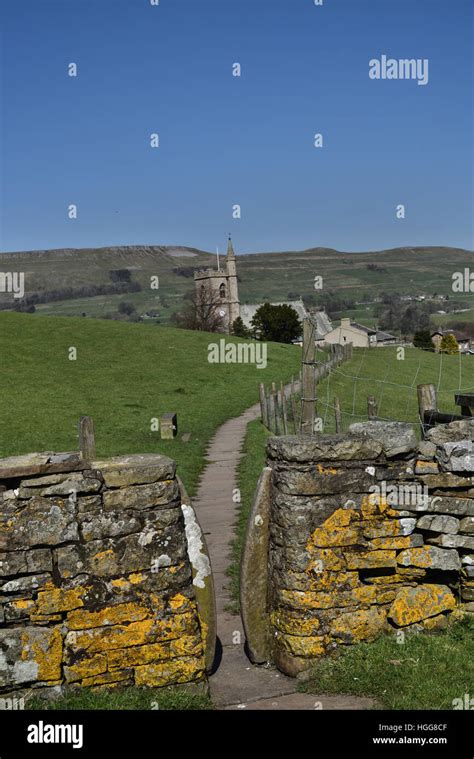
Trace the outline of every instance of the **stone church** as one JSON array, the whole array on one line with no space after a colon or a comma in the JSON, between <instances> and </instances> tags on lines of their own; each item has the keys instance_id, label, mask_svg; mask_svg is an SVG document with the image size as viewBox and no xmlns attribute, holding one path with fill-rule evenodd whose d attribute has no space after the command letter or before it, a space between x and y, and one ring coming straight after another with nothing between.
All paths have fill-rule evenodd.
<instances>
[{"instance_id":1,"label":"stone church","mask_svg":"<svg viewBox=\"0 0 474 759\"><path fill-rule=\"evenodd\" d=\"M197 303L209 305L215 303L223 320L222 325L222 331L230 334L233 322L240 316L240 308L235 255L231 238L229 238L224 268L199 270L194 273L194 278Z\"/></svg>"},{"instance_id":2,"label":"stone church","mask_svg":"<svg viewBox=\"0 0 474 759\"><path fill-rule=\"evenodd\" d=\"M235 254L231 238L229 237L224 268L199 270L194 273L194 277L197 301L202 304L209 304L216 303L223 320L222 325L222 332L231 333L233 322L240 316L245 326L250 328L253 317L258 309L262 304L240 304L238 289L238 284ZM309 316L301 299L296 301L286 301L285 305L291 306L296 312L301 322ZM331 328L329 319L321 331L320 337ZM284 305L280 301L272 305ZM322 317L322 313L317 316Z\"/></svg>"}]
</instances>

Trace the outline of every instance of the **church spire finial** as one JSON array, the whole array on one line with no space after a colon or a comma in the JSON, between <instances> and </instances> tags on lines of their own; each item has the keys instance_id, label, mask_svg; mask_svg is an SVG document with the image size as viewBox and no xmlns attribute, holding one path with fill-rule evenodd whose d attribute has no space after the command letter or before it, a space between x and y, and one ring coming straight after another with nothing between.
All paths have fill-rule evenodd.
<instances>
[{"instance_id":1,"label":"church spire finial","mask_svg":"<svg viewBox=\"0 0 474 759\"><path fill-rule=\"evenodd\" d=\"M227 258L232 258L235 256L231 235L229 232L227 251Z\"/></svg>"}]
</instances>

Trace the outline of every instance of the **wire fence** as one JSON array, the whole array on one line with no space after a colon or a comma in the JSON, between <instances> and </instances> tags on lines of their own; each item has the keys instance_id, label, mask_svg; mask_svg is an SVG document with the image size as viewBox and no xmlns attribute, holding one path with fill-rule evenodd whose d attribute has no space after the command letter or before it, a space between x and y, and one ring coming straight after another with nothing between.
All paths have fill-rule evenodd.
<instances>
[{"instance_id":1,"label":"wire fence","mask_svg":"<svg viewBox=\"0 0 474 759\"><path fill-rule=\"evenodd\" d=\"M431 386L444 413L439 413L440 417L451 415L459 419L456 395L474 393L474 356L459 354L455 356L426 352L408 346L359 348L352 351L352 345L332 345L325 352L315 346L316 336L315 327L311 324L311 330L307 335L302 347L302 381L296 399L300 419L295 416L295 397L291 402L291 427L282 423L276 425L281 430L275 434L285 434L284 429L297 432L302 428L305 406L312 405L314 413L311 422L311 434L320 432L343 431L352 422L369 418L385 421L401 421L424 424L424 411L420 411L420 401L418 387L424 384ZM307 382L310 373L314 371L314 381ZM462 415L468 415L470 411L463 408ZM281 395L280 406L285 404Z\"/></svg>"}]
</instances>

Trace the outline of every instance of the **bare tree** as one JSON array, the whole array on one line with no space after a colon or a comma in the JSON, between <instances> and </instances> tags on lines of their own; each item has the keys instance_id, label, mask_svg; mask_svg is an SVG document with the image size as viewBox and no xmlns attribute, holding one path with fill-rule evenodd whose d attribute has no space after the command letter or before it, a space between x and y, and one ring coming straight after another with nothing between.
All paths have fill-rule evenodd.
<instances>
[{"instance_id":1,"label":"bare tree","mask_svg":"<svg viewBox=\"0 0 474 759\"><path fill-rule=\"evenodd\" d=\"M223 308L222 302L218 295L207 290L198 297L194 294L190 297L186 297L186 304L182 311L173 316L172 321L181 328L208 332L225 332L225 322L226 314Z\"/></svg>"}]
</instances>

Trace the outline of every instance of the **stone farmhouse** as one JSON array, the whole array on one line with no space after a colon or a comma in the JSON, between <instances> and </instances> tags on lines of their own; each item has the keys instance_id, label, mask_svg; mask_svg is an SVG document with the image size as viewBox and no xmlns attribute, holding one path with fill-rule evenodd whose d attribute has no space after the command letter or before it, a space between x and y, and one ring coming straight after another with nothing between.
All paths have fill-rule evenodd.
<instances>
[{"instance_id":1,"label":"stone farmhouse","mask_svg":"<svg viewBox=\"0 0 474 759\"><path fill-rule=\"evenodd\" d=\"M395 336L382 331L364 326L348 318L342 318L339 326L332 329L324 335L318 344L341 344L352 343L354 347L377 347L396 344L396 340Z\"/></svg>"}]
</instances>

